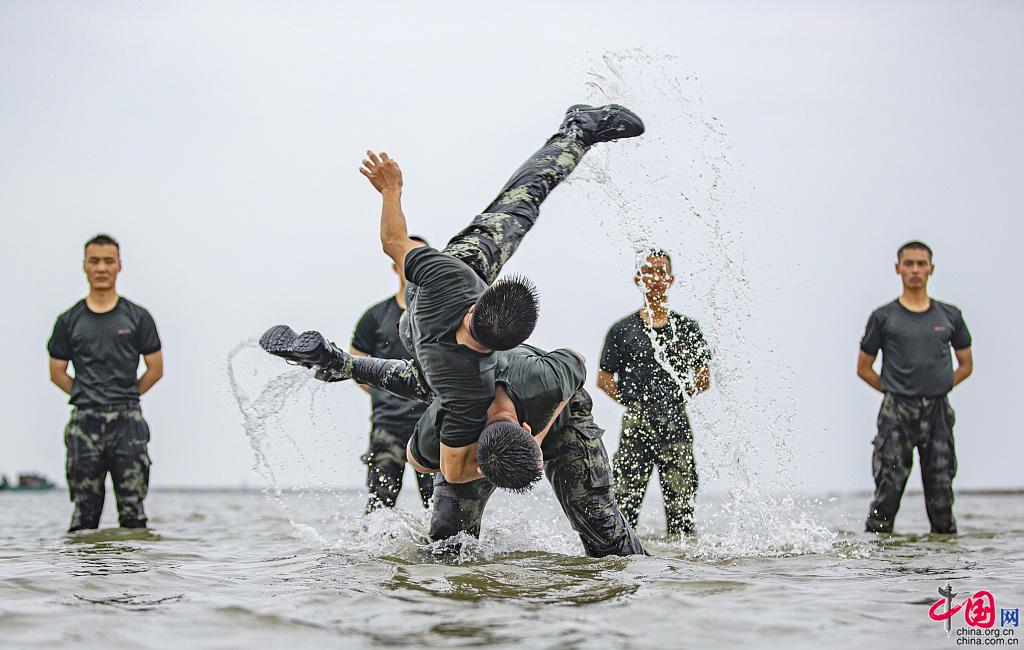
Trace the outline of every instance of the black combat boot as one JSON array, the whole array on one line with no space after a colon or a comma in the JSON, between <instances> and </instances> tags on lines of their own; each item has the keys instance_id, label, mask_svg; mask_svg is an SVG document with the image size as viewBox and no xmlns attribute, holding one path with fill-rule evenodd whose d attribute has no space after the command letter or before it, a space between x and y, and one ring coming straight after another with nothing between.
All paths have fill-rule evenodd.
<instances>
[{"instance_id":1,"label":"black combat boot","mask_svg":"<svg viewBox=\"0 0 1024 650\"><path fill-rule=\"evenodd\" d=\"M559 132L578 135L581 145L589 147L597 143L638 136L644 133L645 128L643 122L636 114L621 106L612 104L596 108L585 104L572 105L567 111Z\"/></svg>"},{"instance_id":2,"label":"black combat boot","mask_svg":"<svg viewBox=\"0 0 1024 650\"><path fill-rule=\"evenodd\" d=\"M277 325L267 330L261 337L259 343L264 350L289 362L309 368L318 368L317 378L326 381L341 381L352 378L352 357L347 353L325 339L318 331L307 331L297 335L291 328L285 325Z\"/></svg>"}]
</instances>

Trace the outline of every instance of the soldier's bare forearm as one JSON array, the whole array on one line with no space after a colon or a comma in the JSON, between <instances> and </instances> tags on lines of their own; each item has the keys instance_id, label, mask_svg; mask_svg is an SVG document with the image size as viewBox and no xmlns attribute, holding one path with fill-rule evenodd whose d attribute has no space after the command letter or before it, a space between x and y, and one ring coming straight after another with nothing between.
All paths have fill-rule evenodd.
<instances>
[{"instance_id":1,"label":"soldier's bare forearm","mask_svg":"<svg viewBox=\"0 0 1024 650\"><path fill-rule=\"evenodd\" d=\"M66 394L70 395L73 385L73 378L66 373L63 372L57 375L51 376L51 381Z\"/></svg>"}]
</instances>

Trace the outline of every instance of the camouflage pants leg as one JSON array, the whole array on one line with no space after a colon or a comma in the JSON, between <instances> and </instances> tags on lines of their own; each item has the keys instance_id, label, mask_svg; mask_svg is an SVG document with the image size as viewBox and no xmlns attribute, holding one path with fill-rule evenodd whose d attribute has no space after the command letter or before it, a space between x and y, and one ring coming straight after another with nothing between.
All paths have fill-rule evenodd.
<instances>
[{"instance_id":1,"label":"camouflage pants leg","mask_svg":"<svg viewBox=\"0 0 1024 650\"><path fill-rule=\"evenodd\" d=\"M579 535L588 556L599 557L610 555L639 555L646 554L638 537L619 509L612 491L612 468L601 438L602 430L594 422L591 413L592 399L581 388L569 403L571 417L568 425L549 433L544 442L545 473L566 516Z\"/></svg>"},{"instance_id":2,"label":"camouflage pants leg","mask_svg":"<svg viewBox=\"0 0 1024 650\"><path fill-rule=\"evenodd\" d=\"M105 479L107 470L104 458L103 437L103 422L97 417L93 416L91 411L75 408L64 431L64 440L66 448L66 477L69 490L69 498L75 504L68 532L98 528L105 497Z\"/></svg>"},{"instance_id":3,"label":"camouflage pants leg","mask_svg":"<svg viewBox=\"0 0 1024 650\"><path fill-rule=\"evenodd\" d=\"M924 495L927 513L932 533L953 534L957 533L957 524L952 510L954 499L952 482L957 470L953 431L955 420L955 413L945 396L936 398L927 398L922 406L922 425L921 438L918 444Z\"/></svg>"},{"instance_id":4,"label":"camouflage pants leg","mask_svg":"<svg viewBox=\"0 0 1024 650\"><path fill-rule=\"evenodd\" d=\"M945 398L906 398L886 393L878 417L878 433L873 442L874 448L872 467L876 488L866 524L867 532L892 532L906 483L913 465L913 448L918 447L921 456L926 505L933 532L956 533L956 523L952 511L953 498L952 481L956 471L956 463L952 432L953 412Z\"/></svg>"},{"instance_id":5,"label":"camouflage pants leg","mask_svg":"<svg viewBox=\"0 0 1024 650\"><path fill-rule=\"evenodd\" d=\"M462 532L478 537L480 532L483 512L489 499L495 488L488 480L481 479L461 484L448 483L440 472L434 475L433 510L429 531L429 538L436 541L450 538Z\"/></svg>"},{"instance_id":6,"label":"camouflage pants leg","mask_svg":"<svg viewBox=\"0 0 1024 650\"><path fill-rule=\"evenodd\" d=\"M691 536L694 532L694 502L698 486L698 479L691 438L682 441L663 443L657 448L656 461L664 502L668 534L673 535L685 534Z\"/></svg>"},{"instance_id":7,"label":"camouflage pants leg","mask_svg":"<svg viewBox=\"0 0 1024 650\"><path fill-rule=\"evenodd\" d=\"M474 269L486 283L493 283L526 234L537 220L541 204L552 190L573 171L585 152L584 148L570 135L559 133L554 136L516 171L503 188L496 199L462 231L449 242L443 252L461 260Z\"/></svg>"},{"instance_id":8,"label":"camouflage pants leg","mask_svg":"<svg viewBox=\"0 0 1024 650\"><path fill-rule=\"evenodd\" d=\"M148 452L150 433L148 425L144 419L141 410L136 408L117 412L119 417L111 424L110 428L116 439L111 446L113 452L110 462L110 472L116 499L120 527L125 528L144 528L148 525L143 503L148 493L151 461Z\"/></svg>"},{"instance_id":9,"label":"camouflage pants leg","mask_svg":"<svg viewBox=\"0 0 1024 650\"><path fill-rule=\"evenodd\" d=\"M622 427L618 447L615 452L613 459L614 496L623 514L631 527L637 528L641 508L652 471L655 465L652 440L644 429L644 421L628 409L622 419Z\"/></svg>"},{"instance_id":10,"label":"camouflage pants leg","mask_svg":"<svg viewBox=\"0 0 1024 650\"><path fill-rule=\"evenodd\" d=\"M366 484L370 495L364 512L369 513L382 507L393 508L396 502L402 486L406 463L406 445L408 438L380 427L375 427L370 431L369 451L360 458L367 466ZM429 500L433 489L431 475L417 473L417 485L419 489L421 501L425 508L429 508ZM425 490L425 485L430 487Z\"/></svg>"},{"instance_id":11,"label":"camouflage pants leg","mask_svg":"<svg viewBox=\"0 0 1024 650\"><path fill-rule=\"evenodd\" d=\"M70 496L75 506L69 531L97 528L103 507L106 473L110 472L117 502L119 524L126 528L147 527L147 518L142 504L147 495L151 462L148 455L149 429L138 407L131 406L116 410L88 409L74 409L65 431L65 444L67 448L66 471Z\"/></svg>"}]
</instances>

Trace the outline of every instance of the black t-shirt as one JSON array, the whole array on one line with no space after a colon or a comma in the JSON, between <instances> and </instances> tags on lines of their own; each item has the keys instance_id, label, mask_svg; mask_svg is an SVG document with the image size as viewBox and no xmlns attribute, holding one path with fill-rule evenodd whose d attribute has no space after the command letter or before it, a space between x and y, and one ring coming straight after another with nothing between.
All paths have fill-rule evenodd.
<instances>
[{"instance_id":1,"label":"black t-shirt","mask_svg":"<svg viewBox=\"0 0 1024 650\"><path fill-rule=\"evenodd\" d=\"M569 398L582 387L586 377L585 365L578 355L567 349L558 349L549 353L529 345L521 345L511 350L496 352L497 361L496 382L504 387L515 406L519 422L529 424L533 433L538 433L546 427L558 405ZM418 422L412 448L414 457L426 467L439 468L440 441L437 431L438 402L435 400ZM552 426L552 431L564 426L570 415L566 407Z\"/></svg>"},{"instance_id":2,"label":"black t-shirt","mask_svg":"<svg viewBox=\"0 0 1024 650\"><path fill-rule=\"evenodd\" d=\"M654 329L643 321L638 311L615 323L606 336L599 364L600 369L616 376L617 395L625 406L641 407L645 410L668 415L685 413L685 391L658 360L652 335L657 342L657 349L663 351L668 364L680 378L688 377L690 373L708 364L711 358L710 349L696 321L676 312L670 312L666 326Z\"/></svg>"},{"instance_id":3,"label":"black t-shirt","mask_svg":"<svg viewBox=\"0 0 1024 650\"><path fill-rule=\"evenodd\" d=\"M907 396L930 397L946 395L953 387L953 369L950 349L960 350L971 346L971 336L958 307L932 299L928 311L913 312L902 305L898 299L875 310L870 316L860 346L864 353L873 356L882 351L881 384L883 391Z\"/></svg>"},{"instance_id":4,"label":"black t-shirt","mask_svg":"<svg viewBox=\"0 0 1024 650\"><path fill-rule=\"evenodd\" d=\"M393 359L413 359L400 340L398 334L398 323L403 311L393 296L370 307L362 316L356 326L351 343L354 348L376 358ZM401 398L387 391L371 388L371 398L372 410L371 421L373 425L400 435L411 435L417 421L426 408L425 404L415 400Z\"/></svg>"},{"instance_id":5,"label":"black t-shirt","mask_svg":"<svg viewBox=\"0 0 1024 650\"><path fill-rule=\"evenodd\" d=\"M138 373L140 357L159 351L162 345L153 319L147 310L121 296L113 310L105 313L93 313L83 299L58 317L47 346L50 357L71 362L74 366L75 376L69 401L77 408L139 402Z\"/></svg>"},{"instance_id":6,"label":"black t-shirt","mask_svg":"<svg viewBox=\"0 0 1024 650\"><path fill-rule=\"evenodd\" d=\"M466 313L488 286L469 266L457 259L429 247L418 247L408 253L405 262L405 272L407 280L406 297L411 335L412 353L437 401L441 442L452 447L466 446L476 441L485 422L487 408L493 399L495 358L493 353L481 354L456 342L454 334Z\"/></svg>"}]
</instances>

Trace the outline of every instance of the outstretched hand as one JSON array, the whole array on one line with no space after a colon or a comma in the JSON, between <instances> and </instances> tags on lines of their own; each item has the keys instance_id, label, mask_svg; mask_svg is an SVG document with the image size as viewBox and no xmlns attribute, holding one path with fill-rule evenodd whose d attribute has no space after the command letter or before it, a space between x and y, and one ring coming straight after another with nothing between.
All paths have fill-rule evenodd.
<instances>
[{"instance_id":1,"label":"outstretched hand","mask_svg":"<svg viewBox=\"0 0 1024 650\"><path fill-rule=\"evenodd\" d=\"M359 170L381 194L390 191L401 191L403 183L401 170L396 162L383 152L379 156L374 152L368 149L367 153L368 159L363 159Z\"/></svg>"}]
</instances>

